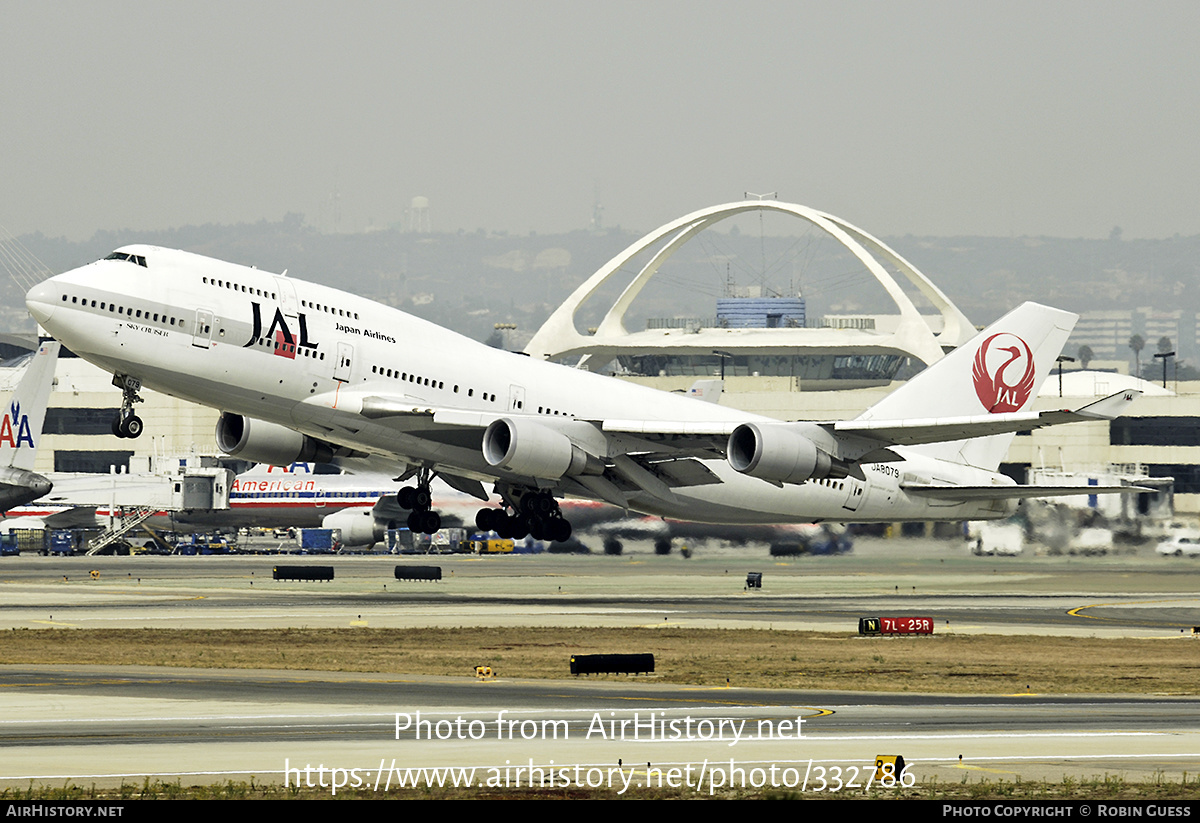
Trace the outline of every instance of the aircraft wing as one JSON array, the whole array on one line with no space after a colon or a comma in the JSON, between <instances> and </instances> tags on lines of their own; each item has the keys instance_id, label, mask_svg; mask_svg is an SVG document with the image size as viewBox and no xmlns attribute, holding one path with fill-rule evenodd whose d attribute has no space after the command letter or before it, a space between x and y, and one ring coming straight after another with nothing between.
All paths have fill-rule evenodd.
<instances>
[{"instance_id":1,"label":"aircraft wing","mask_svg":"<svg viewBox=\"0 0 1200 823\"><path fill-rule=\"evenodd\" d=\"M393 419L424 420L443 425L485 427L493 420L504 417L505 413L495 412L467 411L453 408L433 406L416 401L379 395L371 395L361 399L361 415L371 420Z\"/></svg>"},{"instance_id":2,"label":"aircraft wing","mask_svg":"<svg viewBox=\"0 0 1200 823\"><path fill-rule=\"evenodd\" d=\"M573 477L540 475L514 466L502 465L486 470L439 462L431 466L452 488L484 500L488 499L479 479L504 479L542 485L552 479L563 493L628 507L630 494L642 492L664 501L677 502L671 489L720 483L720 479L697 458L722 458L726 439L737 423L702 424L628 420L591 421L562 417L500 412L468 411L419 403L401 398L373 395L361 398L359 414L368 419L407 434L470 449L481 456L485 431L494 423L509 421L516 431L546 430L561 433L604 464L604 470Z\"/></svg>"},{"instance_id":3,"label":"aircraft wing","mask_svg":"<svg viewBox=\"0 0 1200 823\"><path fill-rule=\"evenodd\" d=\"M976 415L964 417L934 418L903 420L857 420L836 422L832 428L836 434L870 438L888 445L913 445L960 440L1028 430L1066 423L1113 419L1121 415L1142 392L1137 390L1124 390L1076 410L1035 411Z\"/></svg>"},{"instance_id":4,"label":"aircraft wing","mask_svg":"<svg viewBox=\"0 0 1200 823\"><path fill-rule=\"evenodd\" d=\"M4 530L25 528L42 529L90 528L97 526L99 521L94 506L88 506L64 508L56 508L27 506L9 511L3 521Z\"/></svg>"},{"instance_id":5,"label":"aircraft wing","mask_svg":"<svg viewBox=\"0 0 1200 823\"><path fill-rule=\"evenodd\" d=\"M1155 493L1156 489L1139 486L1053 486L1031 485L991 486L944 486L917 484L902 484L901 489L907 493L933 499L962 501L973 500L1004 500L1117 493L1123 494L1146 493Z\"/></svg>"},{"instance_id":6,"label":"aircraft wing","mask_svg":"<svg viewBox=\"0 0 1200 823\"><path fill-rule=\"evenodd\" d=\"M663 500L673 501L672 489L721 482L701 461L724 458L730 436L742 424L735 419L714 421L613 419L592 421L433 407L378 395L362 398L362 416L426 436L439 429L449 441L456 430L478 444L485 429L498 421L518 419L531 425L561 431L608 465L604 473L560 479L566 491L585 495L624 507L630 492L641 491ZM834 458L836 470L859 477L859 462L883 462L900 458L889 447L965 440L1073 422L1112 419L1123 413L1142 392L1127 389L1075 410L1032 411L935 418L839 421L832 423L792 422L757 422L758 427L789 432L811 441ZM972 494L993 498L1009 487L986 487L972 491L963 490L953 499L968 499ZM1052 495L1045 486L1022 494L1006 490L1002 496L1012 497ZM933 496L947 492L914 488L913 492ZM472 494L477 483L464 477L456 488L470 483ZM1092 486L1089 491L1065 491L1061 494L1100 493ZM455 467L442 465L439 470L454 475Z\"/></svg>"}]
</instances>

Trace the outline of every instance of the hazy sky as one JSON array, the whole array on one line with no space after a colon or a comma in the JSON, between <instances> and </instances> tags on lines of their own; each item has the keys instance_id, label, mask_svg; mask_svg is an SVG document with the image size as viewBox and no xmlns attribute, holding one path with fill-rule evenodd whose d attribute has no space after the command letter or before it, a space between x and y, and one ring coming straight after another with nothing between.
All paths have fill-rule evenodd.
<instances>
[{"instance_id":1,"label":"hazy sky","mask_svg":"<svg viewBox=\"0 0 1200 823\"><path fill-rule=\"evenodd\" d=\"M414 195L430 198L434 228L556 232L587 226L598 191L606 224L647 231L691 210L765 191L842 216L876 234L1105 236L1117 224L1128 238L1200 233L1200 8L1193 2L649 2L29 2L4 0L0 74L0 223L15 234L36 231L78 239L104 229L151 229L193 223L275 220L290 211L330 228L336 190L343 231L402 221Z\"/></svg>"}]
</instances>

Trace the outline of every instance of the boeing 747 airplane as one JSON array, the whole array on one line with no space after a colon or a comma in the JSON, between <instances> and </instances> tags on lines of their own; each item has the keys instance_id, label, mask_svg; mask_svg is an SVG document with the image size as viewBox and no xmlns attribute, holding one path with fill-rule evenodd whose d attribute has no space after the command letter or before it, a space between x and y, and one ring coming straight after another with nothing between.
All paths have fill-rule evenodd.
<instances>
[{"instance_id":1,"label":"boeing 747 airplane","mask_svg":"<svg viewBox=\"0 0 1200 823\"><path fill-rule=\"evenodd\" d=\"M1031 403L1073 328L1077 315L1032 303L1021 305L855 419L835 422L784 422L495 349L389 307L334 289L177 250L135 244L37 285L27 295L27 307L44 329L85 359L114 374L124 400L112 428L119 437L138 437L143 427L134 409L142 386L221 410L217 443L232 456L279 465L352 456L389 459L406 485L396 496L413 531L435 532L441 519L431 508L430 480L436 476L486 502L490 483L502 505L478 512L477 526L508 536L566 541L572 532L557 499L578 496L670 519L725 524L767 524L833 521L972 520L1006 517L1020 498L1085 493L1076 487L1021 486L996 471L1016 431L1120 415L1139 392L1123 391L1074 411L1030 411ZM1088 487L1086 493L1131 489Z\"/></svg>"}]
</instances>

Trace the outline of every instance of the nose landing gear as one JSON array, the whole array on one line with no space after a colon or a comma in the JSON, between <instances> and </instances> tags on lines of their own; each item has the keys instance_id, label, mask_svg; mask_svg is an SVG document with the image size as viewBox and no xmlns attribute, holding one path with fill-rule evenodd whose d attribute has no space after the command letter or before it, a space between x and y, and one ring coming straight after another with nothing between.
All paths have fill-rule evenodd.
<instances>
[{"instance_id":1,"label":"nose landing gear","mask_svg":"<svg viewBox=\"0 0 1200 823\"><path fill-rule=\"evenodd\" d=\"M137 438L143 433L143 423L133 410L134 403L145 402L138 394L142 383L136 378L125 375L114 375L112 384L122 389L123 395L121 409L112 422L112 433L119 438Z\"/></svg>"}]
</instances>

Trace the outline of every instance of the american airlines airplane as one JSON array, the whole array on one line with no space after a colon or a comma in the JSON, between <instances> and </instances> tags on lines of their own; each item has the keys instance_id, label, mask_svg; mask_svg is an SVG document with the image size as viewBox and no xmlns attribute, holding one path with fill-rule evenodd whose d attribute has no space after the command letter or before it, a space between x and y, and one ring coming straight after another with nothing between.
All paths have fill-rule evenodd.
<instances>
[{"instance_id":1,"label":"american airlines airplane","mask_svg":"<svg viewBox=\"0 0 1200 823\"><path fill-rule=\"evenodd\" d=\"M342 473L308 463L300 462L286 466L257 465L239 475L230 474L229 488L219 495L209 485L207 495L225 500L209 501L213 506L183 507L174 503L188 497L179 493L179 483L187 484L190 468L136 474L56 473L50 476L54 491L33 503L9 508L0 524L0 532L21 529L95 528L110 525L120 509L147 508L154 512L143 521L152 529L182 531L198 528L289 527L338 529L343 546L369 546L383 539L385 530L398 527L406 517L388 490L393 487L391 475ZM199 469L204 479L212 479L212 469ZM226 472L218 472L223 483Z\"/></svg>"},{"instance_id":2,"label":"american airlines airplane","mask_svg":"<svg viewBox=\"0 0 1200 823\"><path fill-rule=\"evenodd\" d=\"M487 503L491 483L502 507L479 510L475 524L504 536L565 541L572 532L557 500L577 496L664 518L722 524L994 519L1009 515L1020 498L1083 493L1076 487L1021 486L996 471L1015 432L1055 424L1116 417L1139 393L1125 390L1075 411L1030 411L1031 402L1067 339L1078 316L1029 302L1017 308L853 420L832 422L785 422L492 348L389 307L335 289L181 251L131 244L103 259L44 281L27 294L27 306L42 327L81 357L112 373L124 399L112 429L118 437L138 437L144 428L134 409L142 386L221 410L217 443L232 456L279 465L352 456L390 460L405 485L396 497L413 532L437 532L441 517L431 509L430 481L435 477ZM1135 489L1088 487L1086 493Z\"/></svg>"}]
</instances>

